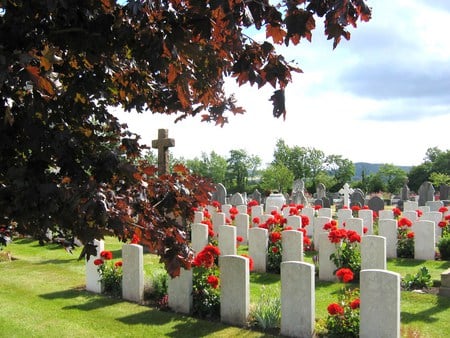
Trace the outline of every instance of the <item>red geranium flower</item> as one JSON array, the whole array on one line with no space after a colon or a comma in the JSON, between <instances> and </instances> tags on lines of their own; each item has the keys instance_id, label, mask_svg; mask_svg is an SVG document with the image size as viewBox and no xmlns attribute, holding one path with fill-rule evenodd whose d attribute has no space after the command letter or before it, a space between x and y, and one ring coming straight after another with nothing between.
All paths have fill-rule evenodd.
<instances>
[{"instance_id":1,"label":"red geranium flower","mask_svg":"<svg viewBox=\"0 0 450 338\"><path fill-rule=\"evenodd\" d=\"M412 222L408 218L402 217L404 218L400 218L398 222L398 226L400 227L405 226L410 227L412 226Z\"/></svg>"},{"instance_id":2,"label":"red geranium flower","mask_svg":"<svg viewBox=\"0 0 450 338\"><path fill-rule=\"evenodd\" d=\"M272 248L272 252L274 253L278 253L279 251L278 247L274 246Z\"/></svg>"},{"instance_id":3,"label":"red geranium flower","mask_svg":"<svg viewBox=\"0 0 450 338\"><path fill-rule=\"evenodd\" d=\"M241 236L237 236L236 238L237 242L241 243L242 241L243 243L243 237Z\"/></svg>"},{"instance_id":4,"label":"red geranium flower","mask_svg":"<svg viewBox=\"0 0 450 338\"><path fill-rule=\"evenodd\" d=\"M357 232L352 230L348 230L347 233L347 237L350 242L350 243L357 242L361 242L361 237Z\"/></svg>"},{"instance_id":5,"label":"red geranium flower","mask_svg":"<svg viewBox=\"0 0 450 338\"><path fill-rule=\"evenodd\" d=\"M218 288L219 282L219 281L218 277L214 275L211 275L207 277L207 283L210 284L211 287L215 289Z\"/></svg>"},{"instance_id":6,"label":"red geranium flower","mask_svg":"<svg viewBox=\"0 0 450 338\"><path fill-rule=\"evenodd\" d=\"M238 209L237 208L233 206L233 208L232 206L229 210L230 215L235 215L239 213Z\"/></svg>"},{"instance_id":7,"label":"red geranium flower","mask_svg":"<svg viewBox=\"0 0 450 338\"><path fill-rule=\"evenodd\" d=\"M140 241L140 239L138 235L137 234L133 234L131 241L131 244L138 244Z\"/></svg>"},{"instance_id":8,"label":"red geranium flower","mask_svg":"<svg viewBox=\"0 0 450 338\"><path fill-rule=\"evenodd\" d=\"M303 244L306 248L307 247L311 245L311 241L309 237L305 236L303 238Z\"/></svg>"},{"instance_id":9,"label":"red geranium flower","mask_svg":"<svg viewBox=\"0 0 450 338\"><path fill-rule=\"evenodd\" d=\"M122 267L123 263L122 261L118 261L116 262L115 262L114 266L117 267Z\"/></svg>"},{"instance_id":10,"label":"red geranium flower","mask_svg":"<svg viewBox=\"0 0 450 338\"><path fill-rule=\"evenodd\" d=\"M106 260L111 260L113 257L113 255L111 251L102 251L100 254L100 256Z\"/></svg>"},{"instance_id":11,"label":"red geranium flower","mask_svg":"<svg viewBox=\"0 0 450 338\"><path fill-rule=\"evenodd\" d=\"M344 314L344 310L342 306L336 303L331 303L327 308L329 314L332 315L340 315Z\"/></svg>"},{"instance_id":12,"label":"red geranium flower","mask_svg":"<svg viewBox=\"0 0 450 338\"><path fill-rule=\"evenodd\" d=\"M95 259L93 263L94 263L94 265L98 266L103 264L105 262L101 259Z\"/></svg>"},{"instance_id":13,"label":"red geranium flower","mask_svg":"<svg viewBox=\"0 0 450 338\"><path fill-rule=\"evenodd\" d=\"M447 222L445 221L440 221L438 224L439 227L443 228L447 226Z\"/></svg>"},{"instance_id":14,"label":"red geranium flower","mask_svg":"<svg viewBox=\"0 0 450 338\"><path fill-rule=\"evenodd\" d=\"M294 229L290 226L288 226L283 229L285 230L292 230Z\"/></svg>"},{"instance_id":15,"label":"red geranium flower","mask_svg":"<svg viewBox=\"0 0 450 338\"><path fill-rule=\"evenodd\" d=\"M260 223L260 218L258 217L254 217L252 221L253 223L258 224Z\"/></svg>"},{"instance_id":16,"label":"red geranium flower","mask_svg":"<svg viewBox=\"0 0 450 338\"><path fill-rule=\"evenodd\" d=\"M314 205L314 210L318 210L322 208L322 206L320 205Z\"/></svg>"},{"instance_id":17,"label":"red geranium flower","mask_svg":"<svg viewBox=\"0 0 450 338\"><path fill-rule=\"evenodd\" d=\"M256 200L252 200L248 203L248 207L252 208L251 207L259 205L259 202Z\"/></svg>"},{"instance_id":18,"label":"red geranium flower","mask_svg":"<svg viewBox=\"0 0 450 338\"><path fill-rule=\"evenodd\" d=\"M355 205L351 206L351 208L352 211L357 211L361 210L361 207L358 205Z\"/></svg>"},{"instance_id":19,"label":"red geranium flower","mask_svg":"<svg viewBox=\"0 0 450 338\"><path fill-rule=\"evenodd\" d=\"M337 269L336 275L339 279L340 280L345 283L350 282L354 277L353 271L347 268L342 268L338 270Z\"/></svg>"},{"instance_id":20,"label":"red geranium flower","mask_svg":"<svg viewBox=\"0 0 450 338\"><path fill-rule=\"evenodd\" d=\"M281 240L281 233L279 232L274 232L270 233L270 240L272 243L276 243L277 242L280 240Z\"/></svg>"},{"instance_id":21,"label":"red geranium flower","mask_svg":"<svg viewBox=\"0 0 450 338\"><path fill-rule=\"evenodd\" d=\"M358 298L354 300L350 303L350 307L353 309L356 309L360 307L360 299Z\"/></svg>"},{"instance_id":22,"label":"red geranium flower","mask_svg":"<svg viewBox=\"0 0 450 338\"><path fill-rule=\"evenodd\" d=\"M411 232L408 233L407 236L408 239L413 239L415 235L415 233L411 231Z\"/></svg>"},{"instance_id":23,"label":"red geranium flower","mask_svg":"<svg viewBox=\"0 0 450 338\"><path fill-rule=\"evenodd\" d=\"M438 211L442 213L444 213L448 211L448 208L444 206L442 207L440 207Z\"/></svg>"},{"instance_id":24,"label":"red geranium flower","mask_svg":"<svg viewBox=\"0 0 450 338\"><path fill-rule=\"evenodd\" d=\"M402 212L401 211L399 208L396 207L392 209L394 216L400 216Z\"/></svg>"},{"instance_id":25,"label":"red geranium flower","mask_svg":"<svg viewBox=\"0 0 450 338\"><path fill-rule=\"evenodd\" d=\"M310 224L310 221L308 216L304 215L300 215L301 217L302 227L304 227Z\"/></svg>"},{"instance_id":26,"label":"red geranium flower","mask_svg":"<svg viewBox=\"0 0 450 338\"><path fill-rule=\"evenodd\" d=\"M416 210L418 217L421 217L423 215L423 211L419 209L417 210Z\"/></svg>"},{"instance_id":27,"label":"red geranium flower","mask_svg":"<svg viewBox=\"0 0 450 338\"><path fill-rule=\"evenodd\" d=\"M331 230L328 235L329 240L333 243L338 243L343 239L346 237L346 230L344 229L333 229L335 230Z\"/></svg>"}]
</instances>

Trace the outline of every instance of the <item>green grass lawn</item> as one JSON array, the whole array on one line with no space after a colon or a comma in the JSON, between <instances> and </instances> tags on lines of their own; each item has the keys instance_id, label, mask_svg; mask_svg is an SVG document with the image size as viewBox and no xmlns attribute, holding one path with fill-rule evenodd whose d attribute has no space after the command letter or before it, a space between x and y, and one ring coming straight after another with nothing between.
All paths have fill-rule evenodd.
<instances>
[{"instance_id":1,"label":"green grass lawn","mask_svg":"<svg viewBox=\"0 0 450 338\"><path fill-rule=\"evenodd\" d=\"M79 337L83 336L114 337L270 337L270 334L238 328L168 312L160 311L154 308L93 294L85 291L84 261L77 261L80 250L75 251L73 256L67 253L57 245L47 245L42 247L35 241L24 239L17 239L3 251L10 251L15 260L0 262L0 337ZM402 333L403 337L445 337L450 331L450 299L433 294L423 294L401 291L401 311ZM388 260L388 269L399 273L404 277L407 273L415 274L421 266L426 266L436 284L439 284L441 272L450 267L450 261L419 261L403 259ZM280 284L279 275L251 273L250 295L252 304L264 293L279 294ZM328 304L336 300L336 294L342 286L337 283L322 282L316 281L316 319L326 318ZM156 257L145 253L145 272L147 281L155 270L162 269ZM119 259L121 244L117 240L109 238L106 244L107 249L113 251L115 259ZM305 261L312 262L312 254L306 254Z\"/></svg>"}]
</instances>

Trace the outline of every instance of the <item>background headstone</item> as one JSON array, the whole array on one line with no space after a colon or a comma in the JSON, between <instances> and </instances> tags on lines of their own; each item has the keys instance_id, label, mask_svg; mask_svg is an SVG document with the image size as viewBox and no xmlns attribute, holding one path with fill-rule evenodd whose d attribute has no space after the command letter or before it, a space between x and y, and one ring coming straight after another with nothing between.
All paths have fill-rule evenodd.
<instances>
[{"instance_id":1,"label":"background headstone","mask_svg":"<svg viewBox=\"0 0 450 338\"><path fill-rule=\"evenodd\" d=\"M418 205L421 206L425 206L427 201L434 201L434 197L435 191L434 187L431 182L425 181L419 188L419 192L418 190L419 196Z\"/></svg>"}]
</instances>

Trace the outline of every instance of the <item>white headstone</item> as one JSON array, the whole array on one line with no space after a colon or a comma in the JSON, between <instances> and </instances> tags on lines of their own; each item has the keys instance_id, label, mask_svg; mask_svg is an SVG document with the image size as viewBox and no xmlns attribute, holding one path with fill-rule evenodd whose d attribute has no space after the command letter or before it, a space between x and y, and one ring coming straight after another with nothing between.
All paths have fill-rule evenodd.
<instances>
[{"instance_id":1,"label":"white headstone","mask_svg":"<svg viewBox=\"0 0 450 338\"><path fill-rule=\"evenodd\" d=\"M435 244L435 225L433 221L427 220L420 220L413 223L412 229L415 233L414 240L414 259L421 260L435 260L435 253L436 249Z\"/></svg>"},{"instance_id":2,"label":"white headstone","mask_svg":"<svg viewBox=\"0 0 450 338\"><path fill-rule=\"evenodd\" d=\"M94 240L94 244L97 250L97 254L94 256L90 256L89 260L86 261L86 290L90 292L99 293L99 294L103 292L103 285L100 281L100 275L97 269L99 267L94 264L95 260L101 258L100 254L104 249L104 240Z\"/></svg>"},{"instance_id":3,"label":"white headstone","mask_svg":"<svg viewBox=\"0 0 450 338\"><path fill-rule=\"evenodd\" d=\"M281 284L281 327L280 332L283 336L292 337L314 337L315 319L315 269L314 265L308 263L287 261L281 263L281 270L280 274Z\"/></svg>"},{"instance_id":4,"label":"white headstone","mask_svg":"<svg viewBox=\"0 0 450 338\"><path fill-rule=\"evenodd\" d=\"M402 216L408 219L412 222L414 222L418 220L418 215L416 210L406 210L408 211L403 211Z\"/></svg>"},{"instance_id":5,"label":"white headstone","mask_svg":"<svg viewBox=\"0 0 450 338\"><path fill-rule=\"evenodd\" d=\"M169 278L168 283L168 305L172 311L187 314L191 313L193 302L192 292L193 280L193 275L192 270L186 270L181 268L179 277Z\"/></svg>"},{"instance_id":6,"label":"white headstone","mask_svg":"<svg viewBox=\"0 0 450 338\"><path fill-rule=\"evenodd\" d=\"M140 303L144 297L144 278L143 255L143 246L136 244L124 244L122 247L122 270L123 274L122 279L122 299Z\"/></svg>"},{"instance_id":7,"label":"white headstone","mask_svg":"<svg viewBox=\"0 0 450 338\"><path fill-rule=\"evenodd\" d=\"M425 205L429 207L430 209L430 211L438 211L442 206L443 208L444 204L442 201L427 201Z\"/></svg>"},{"instance_id":8,"label":"white headstone","mask_svg":"<svg viewBox=\"0 0 450 338\"><path fill-rule=\"evenodd\" d=\"M221 281L220 307L221 321L228 324L242 326L246 326L249 313L250 296L249 267L248 258L237 255L219 256L220 277Z\"/></svg>"},{"instance_id":9,"label":"white headstone","mask_svg":"<svg viewBox=\"0 0 450 338\"><path fill-rule=\"evenodd\" d=\"M266 272L267 263L268 247L268 230L261 228L251 228L249 231L249 241L248 248L249 256L252 257L254 263L254 267L253 271L262 273Z\"/></svg>"},{"instance_id":10,"label":"white headstone","mask_svg":"<svg viewBox=\"0 0 450 338\"><path fill-rule=\"evenodd\" d=\"M379 215L379 219L394 219L394 215L392 210L390 209L386 209L384 210L380 210L378 214Z\"/></svg>"},{"instance_id":11,"label":"white headstone","mask_svg":"<svg viewBox=\"0 0 450 338\"><path fill-rule=\"evenodd\" d=\"M337 281L336 276L333 274L337 267L330 258L330 255L336 251L336 245L328 239L328 233L320 233L319 236L320 249L319 252L319 280L324 281Z\"/></svg>"},{"instance_id":12,"label":"white headstone","mask_svg":"<svg viewBox=\"0 0 450 338\"><path fill-rule=\"evenodd\" d=\"M372 269L368 270L362 270L360 274L360 338L386 337L400 338L400 288L401 276L397 273L383 270Z\"/></svg>"},{"instance_id":13,"label":"white headstone","mask_svg":"<svg viewBox=\"0 0 450 338\"><path fill-rule=\"evenodd\" d=\"M291 215L286 217L286 226L290 226L291 228L295 230L302 227L302 221L300 216L295 215Z\"/></svg>"},{"instance_id":14,"label":"white headstone","mask_svg":"<svg viewBox=\"0 0 450 338\"><path fill-rule=\"evenodd\" d=\"M317 212L317 216L329 217L330 219L332 216L332 212L331 208L319 208Z\"/></svg>"},{"instance_id":15,"label":"white headstone","mask_svg":"<svg viewBox=\"0 0 450 338\"><path fill-rule=\"evenodd\" d=\"M362 209L358 211L358 217L362 219L363 219L363 227L367 228L367 235L372 235L373 233L373 211L369 209Z\"/></svg>"},{"instance_id":16,"label":"white headstone","mask_svg":"<svg viewBox=\"0 0 450 338\"><path fill-rule=\"evenodd\" d=\"M435 227L435 243L438 243L441 237L442 232L441 229L438 224L442 219L442 213L438 211L431 211L429 212L424 212L420 218L420 220L426 220L431 221L434 223Z\"/></svg>"},{"instance_id":17,"label":"white headstone","mask_svg":"<svg viewBox=\"0 0 450 338\"><path fill-rule=\"evenodd\" d=\"M413 210L418 210L419 206L417 201L405 201L403 205L403 209L404 211Z\"/></svg>"},{"instance_id":18,"label":"white headstone","mask_svg":"<svg viewBox=\"0 0 450 338\"><path fill-rule=\"evenodd\" d=\"M234 226L226 225L222 225L218 227L218 245L221 255L236 255L237 250L236 245L237 244L236 239L236 227Z\"/></svg>"},{"instance_id":19,"label":"white headstone","mask_svg":"<svg viewBox=\"0 0 450 338\"><path fill-rule=\"evenodd\" d=\"M341 227L346 223L347 219L349 219L353 217L352 214L352 210L350 209L339 209L337 212L337 218Z\"/></svg>"},{"instance_id":20,"label":"white headstone","mask_svg":"<svg viewBox=\"0 0 450 338\"><path fill-rule=\"evenodd\" d=\"M386 254L387 258L396 258L397 256L398 229L398 224L396 220L390 219L379 219L379 235L386 238Z\"/></svg>"},{"instance_id":21,"label":"white headstone","mask_svg":"<svg viewBox=\"0 0 450 338\"><path fill-rule=\"evenodd\" d=\"M386 238L381 236L368 235L362 237L361 246L361 270L370 269L375 269L386 270Z\"/></svg>"},{"instance_id":22,"label":"white headstone","mask_svg":"<svg viewBox=\"0 0 450 338\"><path fill-rule=\"evenodd\" d=\"M326 230L323 229L323 226L327 223L331 222L331 218L325 217L316 217L312 220L314 221L313 226L313 238L314 250L319 251L320 246L319 235L322 233L326 233L328 234Z\"/></svg>"},{"instance_id":23,"label":"white headstone","mask_svg":"<svg viewBox=\"0 0 450 338\"><path fill-rule=\"evenodd\" d=\"M240 213L235 216L236 235L242 237L243 241L241 244L246 245L248 244L248 240L249 222L249 215L245 213Z\"/></svg>"},{"instance_id":24,"label":"white headstone","mask_svg":"<svg viewBox=\"0 0 450 338\"><path fill-rule=\"evenodd\" d=\"M203 220L203 212L201 211L195 211L194 214L194 219L193 223L201 223Z\"/></svg>"},{"instance_id":25,"label":"white headstone","mask_svg":"<svg viewBox=\"0 0 450 338\"><path fill-rule=\"evenodd\" d=\"M345 227L346 230L351 230L355 231L361 236L363 236L363 219L359 218L351 218L347 219Z\"/></svg>"},{"instance_id":26,"label":"white headstone","mask_svg":"<svg viewBox=\"0 0 450 338\"><path fill-rule=\"evenodd\" d=\"M282 261L303 261L303 234L301 231L293 230L286 230L282 232Z\"/></svg>"},{"instance_id":27,"label":"white headstone","mask_svg":"<svg viewBox=\"0 0 450 338\"><path fill-rule=\"evenodd\" d=\"M205 224L199 223L195 223L191 225L191 246L194 252L197 253L201 251L208 243L208 226Z\"/></svg>"}]
</instances>

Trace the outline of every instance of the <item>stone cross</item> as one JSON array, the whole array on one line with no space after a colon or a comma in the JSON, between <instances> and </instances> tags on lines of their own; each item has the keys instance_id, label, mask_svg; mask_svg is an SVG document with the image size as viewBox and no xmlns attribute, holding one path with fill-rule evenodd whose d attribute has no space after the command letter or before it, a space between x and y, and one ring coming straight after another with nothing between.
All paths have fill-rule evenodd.
<instances>
[{"instance_id":1,"label":"stone cross","mask_svg":"<svg viewBox=\"0 0 450 338\"><path fill-rule=\"evenodd\" d=\"M354 191L354 190L350 188L348 183L345 183L343 188L338 191L340 192L338 193L343 194L344 199L344 203L343 205L348 207L349 205L349 197Z\"/></svg>"},{"instance_id":2,"label":"stone cross","mask_svg":"<svg viewBox=\"0 0 450 338\"><path fill-rule=\"evenodd\" d=\"M152 140L152 148L158 148L158 171L160 175L169 173L169 154L168 147L175 147L175 140L168 138L168 129L158 129L158 140Z\"/></svg>"}]
</instances>

